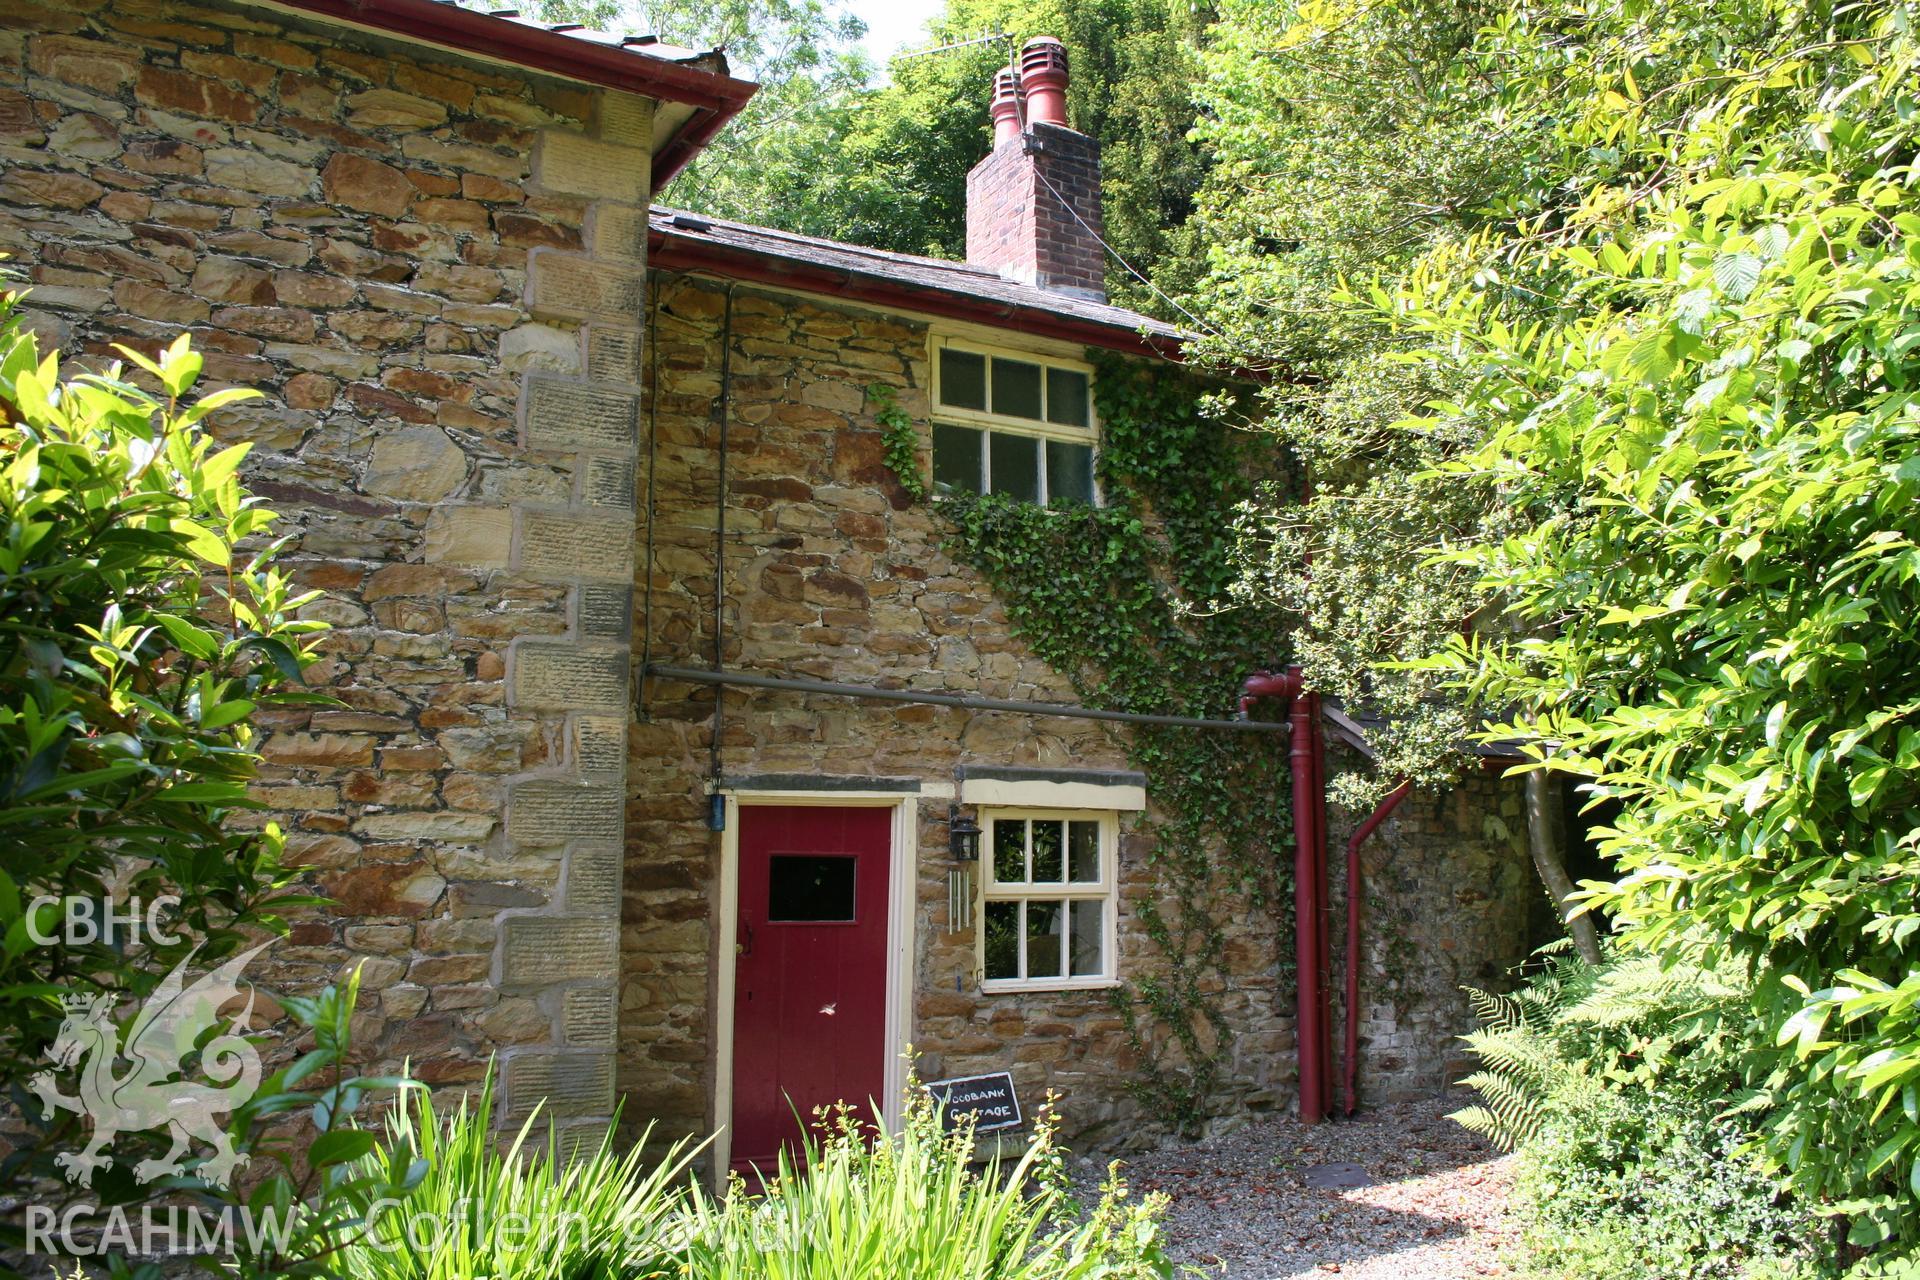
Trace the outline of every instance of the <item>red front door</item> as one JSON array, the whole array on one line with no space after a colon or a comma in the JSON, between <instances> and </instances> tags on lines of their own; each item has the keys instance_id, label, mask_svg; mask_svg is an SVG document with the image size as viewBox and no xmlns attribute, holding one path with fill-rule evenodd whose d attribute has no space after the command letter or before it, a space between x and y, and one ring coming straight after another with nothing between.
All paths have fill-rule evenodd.
<instances>
[{"instance_id":1,"label":"red front door","mask_svg":"<svg viewBox=\"0 0 1920 1280\"><path fill-rule=\"evenodd\" d=\"M872 807L744 806L739 810L739 901L734 1012L732 1165L772 1173L779 1148L795 1146L816 1108L845 1100L870 1117L868 1103L884 1104L887 937L891 809Z\"/></svg>"}]
</instances>

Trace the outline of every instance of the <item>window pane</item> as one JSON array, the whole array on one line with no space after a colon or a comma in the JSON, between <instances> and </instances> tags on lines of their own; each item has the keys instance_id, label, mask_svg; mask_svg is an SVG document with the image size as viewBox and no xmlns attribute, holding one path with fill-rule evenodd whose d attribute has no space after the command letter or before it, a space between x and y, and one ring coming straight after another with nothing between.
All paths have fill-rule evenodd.
<instances>
[{"instance_id":1,"label":"window pane","mask_svg":"<svg viewBox=\"0 0 1920 1280\"><path fill-rule=\"evenodd\" d=\"M1046 444L1049 506L1058 506L1070 501L1092 505L1094 501L1092 466L1092 448L1088 446L1049 440Z\"/></svg>"},{"instance_id":2,"label":"window pane","mask_svg":"<svg viewBox=\"0 0 1920 1280\"><path fill-rule=\"evenodd\" d=\"M934 428L934 480L936 493L981 492L982 460L982 431L937 423Z\"/></svg>"},{"instance_id":3,"label":"window pane","mask_svg":"<svg viewBox=\"0 0 1920 1280\"><path fill-rule=\"evenodd\" d=\"M767 919L771 922L851 922L855 920L855 878L856 858L844 856L774 855L769 858L769 894Z\"/></svg>"},{"instance_id":4,"label":"window pane","mask_svg":"<svg viewBox=\"0 0 1920 1280\"><path fill-rule=\"evenodd\" d=\"M1070 880L1077 883L1097 883L1101 878L1099 839L1100 823L1096 821L1075 820L1068 823L1068 860Z\"/></svg>"},{"instance_id":5,"label":"window pane","mask_svg":"<svg viewBox=\"0 0 1920 1280\"><path fill-rule=\"evenodd\" d=\"M1063 878L1062 853L1062 823L1058 820L1036 820L1031 821L1032 837L1032 881L1037 882L1060 883Z\"/></svg>"},{"instance_id":6,"label":"window pane","mask_svg":"<svg viewBox=\"0 0 1920 1280\"><path fill-rule=\"evenodd\" d=\"M1035 502L1039 501L1039 440L1032 437L1018 436L995 432L990 435L991 473L990 491L1022 501Z\"/></svg>"},{"instance_id":7,"label":"window pane","mask_svg":"<svg viewBox=\"0 0 1920 1280\"><path fill-rule=\"evenodd\" d=\"M1063 902L1059 900L1031 900L1026 901L1027 943L1027 978L1056 978L1062 976L1062 950Z\"/></svg>"},{"instance_id":8,"label":"window pane","mask_svg":"<svg viewBox=\"0 0 1920 1280\"><path fill-rule=\"evenodd\" d=\"M940 355L940 384L941 402L955 407L979 410L986 410L986 359L983 355L943 348Z\"/></svg>"},{"instance_id":9,"label":"window pane","mask_svg":"<svg viewBox=\"0 0 1920 1280\"><path fill-rule=\"evenodd\" d=\"M1018 959L1020 905L1019 901L988 901L983 916L984 959L984 977L990 980L1019 978Z\"/></svg>"},{"instance_id":10,"label":"window pane","mask_svg":"<svg viewBox=\"0 0 1920 1280\"><path fill-rule=\"evenodd\" d=\"M1041 389L1042 367L1031 363L995 358L992 362L993 378L992 411L999 414L1036 420L1041 420Z\"/></svg>"},{"instance_id":11,"label":"window pane","mask_svg":"<svg viewBox=\"0 0 1920 1280\"><path fill-rule=\"evenodd\" d=\"M994 878L1001 883L1019 883L1026 881L1026 824L1024 820L995 819L993 823Z\"/></svg>"},{"instance_id":12,"label":"window pane","mask_svg":"<svg viewBox=\"0 0 1920 1280\"><path fill-rule=\"evenodd\" d=\"M1104 929L1104 903L1096 900L1076 900L1071 903L1070 936L1070 977L1105 977L1103 937Z\"/></svg>"},{"instance_id":13,"label":"window pane","mask_svg":"<svg viewBox=\"0 0 1920 1280\"><path fill-rule=\"evenodd\" d=\"M1090 419L1088 411L1089 401L1087 376L1082 372L1050 367L1047 371L1047 417L1050 422L1063 425L1088 426Z\"/></svg>"}]
</instances>

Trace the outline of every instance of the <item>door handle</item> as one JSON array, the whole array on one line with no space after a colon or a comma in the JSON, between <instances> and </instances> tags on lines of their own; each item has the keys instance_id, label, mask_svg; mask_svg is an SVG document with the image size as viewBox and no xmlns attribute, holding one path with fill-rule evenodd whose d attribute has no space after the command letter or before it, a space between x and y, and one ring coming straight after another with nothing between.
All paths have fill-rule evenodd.
<instances>
[{"instance_id":1,"label":"door handle","mask_svg":"<svg viewBox=\"0 0 1920 1280\"><path fill-rule=\"evenodd\" d=\"M741 957L746 957L752 955L753 945L753 930L750 922L742 921L741 926L744 941L736 944L736 954Z\"/></svg>"}]
</instances>

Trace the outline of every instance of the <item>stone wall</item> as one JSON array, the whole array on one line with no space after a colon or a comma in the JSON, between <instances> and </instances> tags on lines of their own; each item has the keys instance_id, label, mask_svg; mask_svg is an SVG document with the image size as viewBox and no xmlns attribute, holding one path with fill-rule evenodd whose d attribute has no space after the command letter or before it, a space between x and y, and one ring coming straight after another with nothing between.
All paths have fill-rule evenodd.
<instances>
[{"instance_id":1,"label":"stone wall","mask_svg":"<svg viewBox=\"0 0 1920 1280\"><path fill-rule=\"evenodd\" d=\"M344 705L268 718L261 795L288 830L290 852L340 906L297 925L260 978L298 987L364 967L358 1037L370 1058L449 1085L475 1081L498 1050L514 1108L550 1094L562 1114L591 1119L609 1114L634 508L640 314L652 104L244 6L152 0L16 0L0 19L0 245L27 269L29 323L82 364L105 364L114 342L152 351L186 329L206 356L206 385L246 384L266 395L217 418L216 434L255 442L245 478L285 514L298 582L326 593L308 612L335 625L309 678Z\"/></svg>"},{"instance_id":2,"label":"stone wall","mask_svg":"<svg viewBox=\"0 0 1920 1280\"><path fill-rule=\"evenodd\" d=\"M1552 927L1551 909L1528 855L1523 784L1478 770L1447 794L1415 793L1404 801L1363 847L1363 905L1359 1096L1363 1106L1427 1096L1451 1085L1477 1066L1458 1037L1477 1025L1463 987L1504 991L1513 985L1512 972ZM1329 864L1336 1027L1344 1027L1345 842L1366 815L1335 814L1330 824Z\"/></svg>"},{"instance_id":3,"label":"stone wall","mask_svg":"<svg viewBox=\"0 0 1920 1280\"><path fill-rule=\"evenodd\" d=\"M287 516L288 562L333 628L310 678L343 705L268 718L261 795L288 831L290 852L339 906L300 922L257 976L297 988L364 966L358 1037L368 1059L452 1087L473 1083L499 1054L511 1111L542 1095L583 1125L603 1123L618 1087L631 1092L627 1116L703 1133L712 1115L715 835L706 829L712 690L652 680L631 723L631 662L711 663L724 286L674 276L649 296L644 262L650 104L239 5L143 0L16 0L0 18L0 243L30 275L29 323L82 364L104 364L116 341L152 351L187 330L207 356L207 385L248 384L266 395L217 417L218 435L255 442L247 481ZM771 672L1066 702L1071 688L1020 644L982 579L941 551L938 526L891 478L867 386L886 383L916 421L927 414L927 332L921 324L740 286L733 291L724 662ZM1452 799L1409 806L1375 845L1376 919L1405 916L1412 962L1370 950L1369 1074L1386 1092L1428 1085L1466 1022L1455 986L1502 964L1518 885L1485 819L1513 808L1479 781ZM947 932L945 798L921 801L912 1039L930 1076L1012 1067L1026 1098L1059 1087L1081 1139L1112 1144L1146 1132L1133 1047L1102 992L980 996L971 933ZM886 775L950 784L961 764L1125 768L1125 733L1087 722L744 692L726 697L721 772ZM1279 974L1292 925L1253 912L1222 887L1234 976L1215 994L1234 1031L1218 1111L1288 1103L1293 1069L1291 991ZM1138 979L1158 962L1135 922L1152 887L1143 825L1122 834L1121 971Z\"/></svg>"},{"instance_id":4,"label":"stone wall","mask_svg":"<svg viewBox=\"0 0 1920 1280\"><path fill-rule=\"evenodd\" d=\"M917 422L928 413L927 331L922 325L741 285L733 296L724 658L726 666L854 683L1074 703L1070 684L1027 651L981 577L945 554L933 512L909 499L885 465L869 384L886 384ZM644 687L631 753L620 1081L637 1112L691 1133L711 1125L714 887L720 839L706 828L712 695L708 687L654 679ZM927 1078L1011 1068L1023 1099L1063 1091L1068 1130L1087 1143L1142 1136L1151 1120L1128 1090L1140 1064L1104 991L981 995L972 932L948 932L946 798L921 800L912 1040ZM962 764L1098 769L1129 768L1125 732L1099 723L755 691L728 691L720 762L724 777L785 774L898 777L950 785ZM640 575L641 647L665 665L711 666L721 350L727 303L724 285L657 272L651 358L659 360L652 562ZM1280 925L1221 889L1237 974L1217 997L1235 1032L1220 1110L1279 1105L1291 1094L1292 1002L1278 975ZM1150 973L1159 960L1135 923L1138 903L1152 892L1149 838L1126 821L1121 842L1120 969L1129 978Z\"/></svg>"}]
</instances>

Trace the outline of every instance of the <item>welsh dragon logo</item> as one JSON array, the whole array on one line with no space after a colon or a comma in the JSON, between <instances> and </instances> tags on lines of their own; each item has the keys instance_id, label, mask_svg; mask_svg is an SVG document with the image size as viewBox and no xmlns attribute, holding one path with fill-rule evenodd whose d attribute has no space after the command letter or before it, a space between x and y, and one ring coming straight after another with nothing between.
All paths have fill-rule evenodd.
<instances>
[{"instance_id":1,"label":"welsh dragon logo","mask_svg":"<svg viewBox=\"0 0 1920 1280\"><path fill-rule=\"evenodd\" d=\"M252 1011L252 998L233 1025L199 1050L201 1072L223 1088L181 1078L200 1038L220 1021L218 1010L240 993L238 977L245 966L266 944L236 956L188 986L185 976L191 953L173 970L149 998L122 1038L112 1019L112 997L64 997L65 1019L47 1055L59 1073L79 1067L77 1098L58 1092L55 1070L41 1071L30 1081L50 1120L60 1108L81 1115L92 1123L92 1138L83 1151L62 1153L55 1160L72 1183L89 1188L94 1171L112 1164L107 1149L120 1133L167 1128L172 1146L163 1158L142 1160L133 1171L141 1184L184 1171L182 1160L195 1139L215 1150L198 1175L223 1188L247 1157L237 1153L215 1113L229 1113L252 1097L262 1078L258 1051L240 1035ZM115 1074L122 1058L128 1069Z\"/></svg>"}]
</instances>

